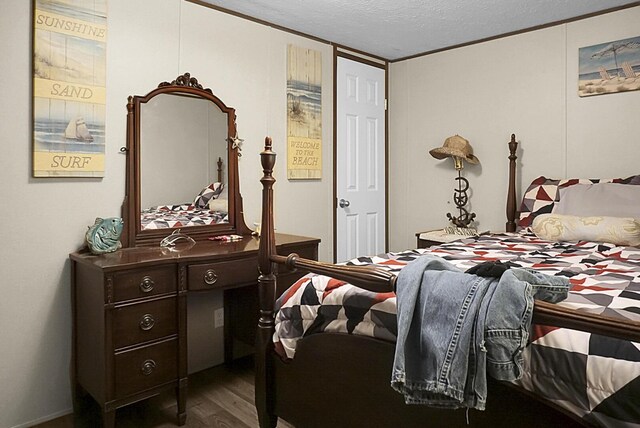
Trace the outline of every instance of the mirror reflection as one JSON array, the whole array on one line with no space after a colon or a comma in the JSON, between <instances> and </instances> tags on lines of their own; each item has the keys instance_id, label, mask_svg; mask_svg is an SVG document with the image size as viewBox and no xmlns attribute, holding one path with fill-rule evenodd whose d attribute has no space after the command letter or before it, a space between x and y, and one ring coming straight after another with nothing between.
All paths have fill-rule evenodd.
<instances>
[{"instance_id":1,"label":"mirror reflection","mask_svg":"<svg viewBox=\"0 0 640 428\"><path fill-rule=\"evenodd\" d=\"M140 220L140 230L148 230L229 223L228 202L228 116L209 100L187 94L166 93L158 95L140 105Z\"/></svg>"}]
</instances>

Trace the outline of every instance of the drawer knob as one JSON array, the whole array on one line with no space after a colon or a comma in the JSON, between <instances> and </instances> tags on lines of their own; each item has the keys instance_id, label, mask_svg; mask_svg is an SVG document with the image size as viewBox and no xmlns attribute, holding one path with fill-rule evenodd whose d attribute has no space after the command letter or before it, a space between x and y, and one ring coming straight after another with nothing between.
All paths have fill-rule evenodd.
<instances>
[{"instance_id":1,"label":"drawer knob","mask_svg":"<svg viewBox=\"0 0 640 428\"><path fill-rule=\"evenodd\" d=\"M214 285L218 278L214 270L213 269L209 269L205 272L204 277L204 282L208 285Z\"/></svg>"},{"instance_id":2,"label":"drawer knob","mask_svg":"<svg viewBox=\"0 0 640 428\"><path fill-rule=\"evenodd\" d=\"M155 361L151 359L147 359L149 360L144 361L141 368L142 373L146 376L150 375L153 371L155 369L156 365Z\"/></svg>"},{"instance_id":3,"label":"drawer knob","mask_svg":"<svg viewBox=\"0 0 640 428\"><path fill-rule=\"evenodd\" d=\"M150 314L144 314L141 319L139 323L140 328L145 331L151 330L153 327L155 323L155 321L154 317Z\"/></svg>"},{"instance_id":4,"label":"drawer knob","mask_svg":"<svg viewBox=\"0 0 640 428\"><path fill-rule=\"evenodd\" d=\"M150 293L153 289L155 284L153 280L148 276L144 276L139 286L141 291L145 293Z\"/></svg>"}]
</instances>

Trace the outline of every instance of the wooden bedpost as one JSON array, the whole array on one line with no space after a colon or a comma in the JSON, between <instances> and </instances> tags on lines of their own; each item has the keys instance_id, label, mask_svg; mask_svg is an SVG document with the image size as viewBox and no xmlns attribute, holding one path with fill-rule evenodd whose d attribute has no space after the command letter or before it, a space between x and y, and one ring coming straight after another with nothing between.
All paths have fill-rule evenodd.
<instances>
[{"instance_id":1,"label":"wooden bedpost","mask_svg":"<svg viewBox=\"0 0 640 428\"><path fill-rule=\"evenodd\" d=\"M516 159L517 159L516 152L517 146L518 144L515 137L515 134L511 134L511 139L508 145L510 154L509 157L509 176L507 200L506 211L507 218L506 227L506 232L515 232L516 228L515 218L516 216L516 194L515 187Z\"/></svg>"},{"instance_id":2,"label":"wooden bedpost","mask_svg":"<svg viewBox=\"0 0 640 428\"><path fill-rule=\"evenodd\" d=\"M276 278L274 272L274 264L270 259L275 253L275 237L273 219L273 186L275 180L272 174L276 156L272 150L272 141L270 137L265 137L265 149L260 153L263 170L263 176L260 180L263 186L261 231L258 258L260 274L259 279L259 317L256 346L255 402L258 414L260 428L274 428L277 423L277 418L274 413L274 378L272 357L274 325L274 308L276 284Z\"/></svg>"}]
</instances>

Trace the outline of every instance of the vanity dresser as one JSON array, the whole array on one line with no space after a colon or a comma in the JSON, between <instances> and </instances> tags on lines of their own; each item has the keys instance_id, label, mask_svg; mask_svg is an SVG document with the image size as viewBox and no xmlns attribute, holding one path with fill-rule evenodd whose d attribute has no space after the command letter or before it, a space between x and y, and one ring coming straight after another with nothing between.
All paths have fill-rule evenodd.
<instances>
[{"instance_id":1,"label":"vanity dresser","mask_svg":"<svg viewBox=\"0 0 640 428\"><path fill-rule=\"evenodd\" d=\"M239 140L237 136L235 112L187 73L170 82L164 82L145 96L129 97L127 121L127 147L122 150L127 156L126 194L122 209L125 226L122 237L123 248L110 253L96 255L84 249L70 255L72 284L73 328L72 371L75 403L80 396L89 395L101 406L104 427L115 427L117 408L148 398L168 389L175 389L177 404L177 424L185 424L188 375L187 358L187 295L193 297L212 290L223 291L225 363L233 358L232 346L235 339L250 343L254 340L258 317L257 290L259 240L245 224L238 181ZM317 259L319 239L283 234L277 234L275 243L280 253L295 252L306 258ZM282 268L278 274L278 292L282 292L303 274ZM205 189L226 191L217 193L215 206L202 201L210 192ZM164 238L177 231L170 240Z\"/></svg>"},{"instance_id":2,"label":"vanity dresser","mask_svg":"<svg viewBox=\"0 0 640 428\"><path fill-rule=\"evenodd\" d=\"M74 297L74 330L75 380L78 386L91 395L103 407L104 427L114 426L116 408L153 396L168 388L176 388L178 404L178 422L181 426L185 421L187 374L186 295L208 290L223 289L232 294L239 287L254 286L257 297L258 262L257 257L258 241L256 237L247 236L238 242L199 241L190 249L177 253L154 247L126 248L113 253L98 255L82 252L71 254ZM246 342L251 342L253 332L240 331L243 325L257 326L257 299L252 299L245 305L235 299L225 299L225 361L229 361L234 337ZM295 252L306 258L317 259L317 245L320 240L280 234L276 238L279 252L283 254ZM278 277L278 291L282 292L299 277L302 273L280 270Z\"/></svg>"}]
</instances>

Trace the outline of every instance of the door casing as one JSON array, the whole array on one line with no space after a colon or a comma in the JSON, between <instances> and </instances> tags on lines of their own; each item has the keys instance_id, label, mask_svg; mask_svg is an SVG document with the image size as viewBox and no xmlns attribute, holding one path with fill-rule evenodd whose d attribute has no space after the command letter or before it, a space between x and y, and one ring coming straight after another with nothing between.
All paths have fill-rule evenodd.
<instances>
[{"instance_id":1,"label":"door casing","mask_svg":"<svg viewBox=\"0 0 640 428\"><path fill-rule=\"evenodd\" d=\"M337 209L338 205L337 174L337 139L338 135L337 124L337 105L338 101L337 94L338 56L366 64L371 66L383 69L385 76L385 108L384 155L385 181L384 185L385 189L385 223L384 227L385 245L385 252L389 251L389 214L388 203L389 173L388 114L388 94L389 90L388 77L388 61L377 58L378 61L366 59L367 54L363 52L357 52L363 56L350 54L339 46L334 45L333 78L333 140L334 144L333 151L333 236L333 261L335 264L337 257Z\"/></svg>"}]
</instances>

